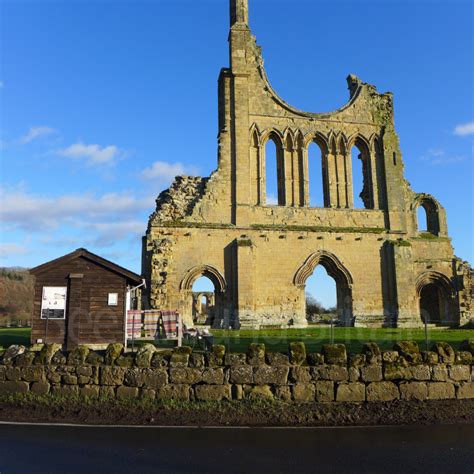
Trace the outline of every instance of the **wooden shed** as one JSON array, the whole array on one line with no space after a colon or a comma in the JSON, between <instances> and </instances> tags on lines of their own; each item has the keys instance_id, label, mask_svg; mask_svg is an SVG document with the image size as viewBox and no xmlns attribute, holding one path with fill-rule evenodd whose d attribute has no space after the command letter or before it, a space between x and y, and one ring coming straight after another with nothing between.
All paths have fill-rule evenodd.
<instances>
[{"instance_id":1,"label":"wooden shed","mask_svg":"<svg viewBox=\"0 0 474 474\"><path fill-rule=\"evenodd\" d=\"M141 285L143 281L140 276L82 248L69 254L34 268L30 272L35 278L35 290L31 338L31 343L58 343L70 349L82 344L94 347L103 347L110 343L126 341L126 311L130 309L131 299L130 290Z\"/></svg>"}]
</instances>

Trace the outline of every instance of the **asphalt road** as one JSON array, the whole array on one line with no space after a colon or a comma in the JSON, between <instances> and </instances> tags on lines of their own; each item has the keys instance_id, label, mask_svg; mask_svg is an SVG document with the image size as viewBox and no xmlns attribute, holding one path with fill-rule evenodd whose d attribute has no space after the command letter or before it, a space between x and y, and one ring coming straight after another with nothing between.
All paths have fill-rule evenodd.
<instances>
[{"instance_id":1,"label":"asphalt road","mask_svg":"<svg viewBox=\"0 0 474 474\"><path fill-rule=\"evenodd\" d=\"M163 428L106 428L0 425L0 474L21 473L120 473L137 472L141 474L150 472L163 473L293 473L404 473L474 473L474 425L447 425L412 427L281 429Z\"/></svg>"}]
</instances>

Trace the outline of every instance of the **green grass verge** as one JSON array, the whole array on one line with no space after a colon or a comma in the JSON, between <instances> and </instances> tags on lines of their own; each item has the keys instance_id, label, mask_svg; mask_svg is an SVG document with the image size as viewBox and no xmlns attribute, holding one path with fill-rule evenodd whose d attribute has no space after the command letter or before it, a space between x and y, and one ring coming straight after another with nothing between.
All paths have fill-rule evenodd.
<instances>
[{"instance_id":1,"label":"green grass verge","mask_svg":"<svg viewBox=\"0 0 474 474\"><path fill-rule=\"evenodd\" d=\"M0 328L0 350L8 347L13 344L30 345L30 338L31 328Z\"/></svg>"},{"instance_id":2,"label":"green grass verge","mask_svg":"<svg viewBox=\"0 0 474 474\"><path fill-rule=\"evenodd\" d=\"M51 409L65 407L70 410L79 409L86 407L101 407L111 409L123 409L144 410L148 409L171 410L198 410L202 412L207 412L224 411L231 406L236 410L243 413L249 409L261 409L287 405L282 400L258 398L238 400L209 401L141 398L118 399L107 397L90 398L77 395L72 395L65 397L51 394L43 395L38 395L31 393L24 394L6 394L0 395L0 404L26 408L31 406L40 407Z\"/></svg>"},{"instance_id":3,"label":"green grass verge","mask_svg":"<svg viewBox=\"0 0 474 474\"><path fill-rule=\"evenodd\" d=\"M246 352L249 343L265 343L268 352L287 352L289 342L302 341L306 344L307 352L320 352L323 344L332 342L331 335L331 329L327 327L315 327L317 328L278 330L263 330L259 331L249 330L233 331L213 330L216 344L224 344L231 352ZM349 352L358 353L365 342L376 342L384 350L390 350L397 341L408 340L416 341L421 349L425 349L425 334L423 329L408 329L334 328L334 335L333 342L345 344ZM457 350L462 340L474 338L474 330L459 330L451 329L439 330L435 329L428 332L428 340L430 345L435 342L448 342Z\"/></svg>"},{"instance_id":4,"label":"green grass verge","mask_svg":"<svg viewBox=\"0 0 474 474\"><path fill-rule=\"evenodd\" d=\"M212 330L214 337L214 343L225 345L228 351L235 352L246 352L250 343L265 343L268 352L287 352L289 343L296 341L304 341L308 352L320 352L323 344L332 342L331 337L331 329L327 327L312 327L305 329L273 329L232 331L228 330ZM366 342L375 342L384 350L390 350L396 341L409 340L416 341L423 350L425 346L425 335L423 329L393 329L351 328L334 328L334 343L345 343L349 352L358 353ZM462 341L468 339L474 339L474 330L456 329L447 329L441 330L433 329L428 332L429 344L442 341L447 342L457 349ZM7 347L12 344L19 344L28 345L30 340L30 330L23 328L19 329L11 328L9 329L0 329L0 349ZM176 345L176 341L158 341L157 346L171 348ZM143 342L136 342L137 347Z\"/></svg>"}]
</instances>

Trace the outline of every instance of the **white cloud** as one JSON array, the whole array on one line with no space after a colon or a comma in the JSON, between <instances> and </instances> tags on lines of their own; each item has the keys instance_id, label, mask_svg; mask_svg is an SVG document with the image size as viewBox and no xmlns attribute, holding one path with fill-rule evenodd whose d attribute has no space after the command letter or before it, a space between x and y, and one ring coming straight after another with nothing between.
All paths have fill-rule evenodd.
<instances>
[{"instance_id":1,"label":"white cloud","mask_svg":"<svg viewBox=\"0 0 474 474\"><path fill-rule=\"evenodd\" d=\"M30 128L26 134L20 138L20 143L27 144L41 137L44 137L56 133L56 129L46 126L35 126Z\"/></svg>"},{"instance_id":2,"label":"white cloud","mask_svg":"<svg viewBox=\"0 0 474 474\"><path fill-rule=\"evenodd\" d=\"M111 193L98 196L91 194L75 194L59 196L55 198L35 195L23 191L9 190L0 188L0 221L9 227L33 231L51 231L61 226L84 227L99 223L118 222L126 220L140 212L153 209L153 197L139 199L128 193Z\"/></svg>"},{"instance_id":3,"label":"white cloud","mask_svg":"<svg viewBox=\"0 0 474 474\"><path fill-rule=\"evenodd\" d=\"M19 255L26 254L28 251L25 247L14 243L0 243L0 255L1 257L5 257L7 258L14 255Z\"/></svg>"},{"instance_id":4,"label":"white cloud","mask_svg":"<svg viewBox=\"0 0 474 474\"><path fill-rule=\"evenodd\" d=\"M266 197L266 205L273 206L279 205L278 204L278 198L275 196L271 194L268 194Z\"/></svg>"},{"instance_id":5,"label":"white cloud","mask_svg":"<svg viewBox=\"0 0 474 474\"><path fill-rule=\"evenodd\" d=\"M426 162L432 165L445 165L449 164L458 163L466 160L466 157L461 155L453 155L447 154L444 150L440 149L429 149L425 154L420 157L421 160Z\"/></svg>"},{"instance_id":6,"label":"white cloud","mask_svg":"<svg viewBox=\"0 0 474 474\"><path fill-rule=\"evenodd\" d=\"M118 240L129 239L135 239L145 234L146 227L142 221L132 219L116 222L98 223L92 224L88 227L97 233L97 237L93 240L92 244L101 247L109 246Z\"/></svg>"},{"instance_id":7,"label":"white cloud","mask_svg":"<svg viewBox=\"0 0 474 474\"><path fill-rule=\"evenodd\" d=\"M469 123L461 124L457 125L454 130L454 134L460 136L474 135L474 122L467 122Z\"/></svg>"},{"instance_id":8,"label":"white cloud","mask_svg":"<svg viewBox=\"0 0 474 474\"><path fill-rule=\"evenodd\" d=\"M154 208L154 196L140 198L126 192L99 195L87 194L62 195L55 198L29 193L20 187L13 190L0 187L0 226L5 235L10 232L23 232L31 238L31 245L37 247L38 243L43 249L52 249L85 247L99 250L104 249L111 251L119 246L130 249L129 256L138 257L140 245L140 237L146 232L147 218ZM18 255L28 253L25 247L6 243L0 250L0 256Z\"/></svg>"},{"instance_id":9,"label":"white cloud","mask_svg":"<svg viewBox=\"0 0 474 474\"><path fill-rule=\"evenodd\" d=\"M96 144L86 145L82 143L75 143L66 148L57 151L58 155L75 159L85 159L89 165L112 164L116 158L120 156L121 152L117 146L113 145L102 147Z\"/></svg>"},{"instance_id":10,"label":"white cloud","mask_svg":"<svg viewBox=\"0 0 474 474\"><path fill-rule=\"evenodd\" d=\"M50 233L46 233L46 234L40 237L35 237L35 241L48 246L56 248L59 247L68 247L68 248L84 246L84 236L69 237L59 236Z\"/></svg>"},{"instance_id":11,"label":"white cloud","mask_svg":"<svg viewBox=\"0 0 474 474\"><path fill-rule=\"evenodd\" d=\"M157 161L152 164L152 166L142 171L142 177L148 180L157 180L161 182L171 182L176 176L190 174L190 175L197 174L197 168L190 166L186 166L183 164L178 162L176 163L170 163L162 161Z\"/></svg>"}]
</instances>

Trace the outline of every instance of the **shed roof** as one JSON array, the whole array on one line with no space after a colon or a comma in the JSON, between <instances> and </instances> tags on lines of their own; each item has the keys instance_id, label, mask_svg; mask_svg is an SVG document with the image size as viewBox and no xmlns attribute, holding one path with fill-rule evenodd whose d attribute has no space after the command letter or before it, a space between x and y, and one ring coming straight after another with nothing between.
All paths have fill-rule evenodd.
<instances>
[{"instance_id":1,"label":"shed roof","mask_svg":"<svg viewBox=\"0 0 474 474\"><path fill-rule=\"evenodd\" d=\"M91 252L84 248L80 248L70 253L45 263L29 270L31 274L36 275L47 270L51 267L82 257L124 277L129 281L136 284L139 284L143 281L141 276L122 267Z\"/></svg>"}]
</instances>

